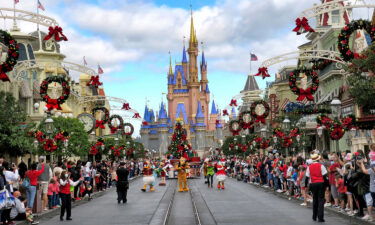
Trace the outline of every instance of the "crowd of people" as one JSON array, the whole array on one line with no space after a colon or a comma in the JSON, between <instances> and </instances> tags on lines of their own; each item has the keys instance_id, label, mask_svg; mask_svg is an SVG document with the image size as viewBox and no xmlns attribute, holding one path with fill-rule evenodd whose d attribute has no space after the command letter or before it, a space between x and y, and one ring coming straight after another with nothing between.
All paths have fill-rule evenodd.
<instances>
[{"instance_id":1,"label":"crowd of people","mask_svg":"<svg viewBox=\"0 0 375 225\"><path fill-rule=\"evenodd\" d=\"M226 164L226 171L228 175L240 181L251 183L262 186L295 198L303 200L302 206L306 206L313 201L314 182L315 176L311 171L312 165L316 163L324 167L318 168L322 181L322 200L324 207L331 207L350 216L354 216L359 217L363 220L370 221L374 220L372 209L375 201L375 144L372 144L370 153L366 154L361 150L354 153L349 151L341 152L320 152L316 150L311 153L311 157L306 159L300 155L286 157L275 150L265 154L257 154L251 155L246 158L228 158ZM320 220L324 221L323 216ZM312 218L316 220L316 216Z\"/></svg>"},{"instance_id":2,"label":"crowd of people","mask_svg":"<svg viewBox=\"0 0 375 225\"><path fill-rule=\"evenodd\" d=\"M23 161L17 165L7 161L2 157L0 157L0 206L1 220L2 224L14 224L14 221L22 221L26 220L32 224L39 224L34 219L35 212L40 211L48 211L56 208L60 208L60 220L64 220L64 215L66 220L72 220L71 215L71 206L72 202L84 199L91 200L91 196L93 192L97 192L104 191L112 186L115 186L118 181L118 176L117 172L118 168L126 168L126 180L139 175L142 170L142 162L135 160L120 163L106 160L94 162L72 161L65 160L60 162L47 162L45 157L40 157L38 162L35 162L28 165ZM36 194L39 190L42 196ZM37 210L41 206L41 210Z\"/></svg>"}]
</instances>

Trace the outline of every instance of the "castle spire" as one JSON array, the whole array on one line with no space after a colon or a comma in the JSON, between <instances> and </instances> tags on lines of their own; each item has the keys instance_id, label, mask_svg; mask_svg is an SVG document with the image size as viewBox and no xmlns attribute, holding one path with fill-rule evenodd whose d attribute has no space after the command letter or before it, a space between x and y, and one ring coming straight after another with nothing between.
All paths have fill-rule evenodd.
<instances>
[{"instance_id":1,"label":"castle spire","mask_svg":"<svg viewBox=\"0 0 375 225\"><path fill-rule=\"evenodd\" d=\"M195 29L194 27L193 16L192 9L191 12L191 21L190 34L190 38L189 45L193 46L194 44L198 43L197 41Z\"/></svg>"},{"instance_id":2,"label":"castle spire","mask_svg":"<svg viewBox=\"0 0 375 225\"><path fill-rule=\"evenodd\" d=\"M187 63L187 57L186 53L185 44L184 44L183 48L182 63Z\"/></svg>"},{"instance_id":3,"label":"castle spire","mask_svg":"<svg viewBox=\"0 0 375 225\"><path fill-rule=\"evenodd\" d=\"M172 64L171 57L171 53L169 52L170 59L169 66L169 70L168 75L173 75Z\"/></svg>"},{"instance_id":4,"label":"castle spire","mask_svg":"<svg viewBox=\"0 0 375 225\"><path fill-rule=\"evenodd\" d=\"M201 103L202 102L198 101L197 111L196 116L196 118L204 118L204 113L203 115Z\"/></svg>"},{"instance_id":5,"label":"castle spire","mask_svg":"<svg viewBox=\"0 0 375 225\"><path fill-rule=\"evenodd\" d=\"M216 107L215 101L214 100L212 101L211 114L218 114L218 111Z\"/></svg>"}]
</instances>

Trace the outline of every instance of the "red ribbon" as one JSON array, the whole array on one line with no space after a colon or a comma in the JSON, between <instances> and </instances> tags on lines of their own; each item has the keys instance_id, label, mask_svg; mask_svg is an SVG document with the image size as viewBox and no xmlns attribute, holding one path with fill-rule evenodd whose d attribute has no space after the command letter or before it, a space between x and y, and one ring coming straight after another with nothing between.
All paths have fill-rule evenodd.
<instances>
[{"instance_id":1,"label":"red ribbon","mask_svg":"<svg viewBox=\"0 0 375 225\"><path fill-rule=\"evenodd\" d=\"M304 89L300 88L302 89L299 89L299 95L297 99L297 101L303 101L305 98L310 101L314 101L314 97L313 97L311 92L311 88Z\"/></svg>"},{"instance_id":2,"label":"red ribbon","mask_svg":"<svg viewBox=\"0 0 375 225\"><path fill-rule=\"evenodd\" d=\"M91 148L89 152L90 155L97 155L98 153L98 148L97 150L96 146L91 146Z\"/></svg>"},{"instance_id":3,"label":"red ribbon","mask_svg":"<svg viewBox=\"0 0 375 225\"><path fill-rule=\"evenodd\" d=\"M252 127L252 123L242 123L242 128L245 129L251 129Z\"/></svg>"},{"instance_id":4,"label":"red ribbon","mask_svg":"<svg viewBox=\"0 0 375 225\"><path fill-rule=\"evenodd\" d=\"M60 104L58 103L58 99L50 99L50 97L47 101L46 107L47 107L49 111L54 109L61 110Z\"/></svg>"},{"instance_id":5,"label":"red ribbon","mask_svg":"<svg viewBox=\"0 0 375 225\"><path fill-rule=\"evenodd\" d=\"M138 114L140 113L135 113L133 117L134 118L140 118L142 117Z\"/></svg>"},{"instance_id":6,"label":"red ribbon","mask_svg":"<svg viewBox=\"0 0 375 225\"><path fill-rule=\"evenodd\" d=\"M123 110L130 110L131 108L129 104L130 103L124 103L122 107Z\"/></svg>"},{"instance_id":7,"label":"red ribbon","mask_svg":"<svg viewBox=\"0 0 375 225\"><path fill-rule=\"evenodd\" d=\"M97 87L102 85L102 82L100 82L99 77L99 75L95 76L91 76L90 80L87 84L87 86L91 86L89 85L96 87L97 89Z\"/></svg>"},{"instance_id":8,"label":"red ribbon","mask_svg":"<svg viewBox=\"0 0 375 225\"><path fill-rule=\"evenodd\" d=\"M265 123L265 118L262 116L257 116L255 122L256 124L258 122Z\"/></svg>"},{"instance_id":9,"label":"red ribbon","mask_svg":"<svg viewBox=\"0 0 375 225\"><path fill-rule=\"evenodd\" d=\"M143 126L147 126L148 124L148 122L147 121L143 121L142 124Z\"/></svg>"},{"instance_id":10,"label":"red ribbon","mask_svg":"<svg viewBox=\"0 0 375 225\"><path fill-rule=\"evenodd\" d=\"M96 122L95 127L98 128L105 129L104 124L105 124L103 120L96 120Z\"/></svg>"},{"instance_id":11,"label":"red ribbon","mask_svg":"<svg viewBox=\"0 0 375 225\"><path fill-rule=\"evenodd\" d=\"M43 145L43 149L46 151L52 152L58 149L56 148L58 147L54 142L52 139L47 139L46 141L45 139L45 144Z\"/></svg>"},{"instance_id":12,"label":"red ribbon","mask_svg":"<svg viewBox=\"0 0 375 225\"><path fill-rule=\"evenodd\" d=\"M304 17L303 16L302 20L299 18L296 19L296 26L293 30L293 32L297 32L297 35L300 35L301 33L308 32L315 32L315 30L311 28L308 22L308 19ZM301 29L302 27L302 31Z\"/></svg>"},{"instance_id":13,"label":"red ribbon","mask_svg":"<svg viewBox=\"0 0 375 225\"><path fill-rule=\"evenodd\" d=\"M67 37L61 32L63 31L61 27L57 26L54 27L50 26L49 28L49 32L47 36L43 39L45 40L49 40L50 38L54 37L55 41L57 41L58 42L62 40L66 41L68 40Z\"/></svg>"},{"instance_id":14,"label":"red ribbon","mask_svg":"<svg viewBox=\"0 0 375 225\"><path fill-rule=\"evenodd\" d=\"M268 68L266 67L262 67L258 69L258 72L259 73L255 74L255 76L259 76L261 75L264 80L266 76L267 77L271 77L270 76L268 72Z\"/></svg>"},{"instance_id":15,"label":"red ribbon","mask_svg":"<svg viewBox=\"0 0 375 225\"><path fill-rule=\"evenodd\" d=\"M4 82L10 82L9 78L6 73L2 73L4 72L0 73L0 80Z\"/></svg>"},{"instance_id":16,"label":"red ribbon","mask_svg":"<svg viewBox=\"0 0 375 225\"><path fill-rule=\"evenodd\" d=\"M225 110L227 109L223 110L223 116L228 116L229 115L227 110Z\"/></svg>"},{"instance_id":17,"label":"red ribbon","mask_svg":"<svg viewBox=\"0 0 375 225\"><path fill-rule=\"evenodd\" d=\"M38 142L43 142L44 140L43 135L44 137L44 133L41 131L37 131L35 135L36 138Z\"/></svg>"},{"instance_id":18,"label":"red ribbon","mask_svg":"<svg viewBox=\"0 0 375 225\"><path fill-rule=\"evenodd\" d=\"M111 133L113 134L117 132L118 128L116 127L111 127Z\"/></svg>"},{"instance_id":19,"label":"red ribbon","mask_svg":"<svg viewBox=\"0 0 375 225\"><path fill-rule=\"evenodd\" d=\"M238 107L237 106L237 101L234 99L232 99L229 105L232 106Z\"/></svg>"},{"instance_id":20,"label":"red ribbon","mask_svg":"<svg viewBox=\"0 0 375 225\"><path fill-rule=\"evenodd\" d=\"M56 141L59 140L64 140L65 138L65 136L61 133L57 133L59 134L56 134L54 138Z\"/></svg>"}]
</instances>

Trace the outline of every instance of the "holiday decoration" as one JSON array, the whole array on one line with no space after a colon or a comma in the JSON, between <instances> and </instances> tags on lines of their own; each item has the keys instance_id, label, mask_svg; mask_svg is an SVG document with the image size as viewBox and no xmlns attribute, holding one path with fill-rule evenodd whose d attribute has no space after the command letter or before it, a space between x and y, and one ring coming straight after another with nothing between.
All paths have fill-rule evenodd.
<instances>
[{"instance_id":1,"label":"holiday decoration","mask_svg":"<svg viewBox=\"0 0 375 225\"><path fill-rule=\"evenodd\" d=\"M107 108L103 107L96 107L92 109L92 113L95 118L95 116L97 111L100 111L104 113L104 114L101 119L102 120L96 120L95 127L96 128L106 129L105 128L104 124L108 123L109 119L110 119L109 114L109 112Z\"/></svg>"},{"instance_id":2,"label":"holiday decoration","mask_svg":"<svg viewBox=\"0 0 375 225\"><path fill-rule=\"evenodd\" d=\"M117 147L113 146L111 147L111 151L112 151L114 156L116 157L120 157L121 156L121 152L123 149L123 147L119 146L121 147Z\"/></svg>"},{"instance_id":3,"label":"holiday decoration","mask_svg":"<svg viewBox=\"0 0 375 225\"><path fill-rule=\"evenodd\" d=\"M139 119L137 118L141 118L141 117L139 113L135 113L133 117L134 118Z\"/></svg>"},{"instance_id":4,"label":"holiday decoration","mask_svg":"<svg viewBox=\"0 0 375 225\"><path fill-rule=\"evenodd\" d=\"M299 128L295 128L290 131L289 134L287 134L280 129L282 128L275 128L273 132L275 137L279 138L281 139L281 143L282 147L288 148L289 147L293 144L293 138L298 137L296 136L300 135Z\"/></svg>"},{"instance_id":5,"label":"holiday decoration","mask_svg":"<svg viewBox=\"0 0 375 225\"><path fill-rule=\"evenodd\" d=\"M232 99L229 105L230 106L238 107L237 106L237 101L238 100Z\"/></svg>"},{"instance_id":6,"label":"holiday decoration","mask_svg":"<svg viewBox=\"0 0 375 225\"><path fill-rule=\"evenodd\" d=\"M118 115L112 115L109 119L108 125L111 130L112 135L113 134L116 133L119 129L122 130L124 126L124 122L122 117ZM116 118L119 122L120 123L116 125L118 126L114 126L113 124L113 120L115 120Z\"/></svg>"},{"instance_id":7,"label":"holiday decoration","mask_svg":"<svg viewBox=\"0 0 375 225\"><path fill-rule=\"evenodd\" d=\"M264 80L266 77L270 77L270 76L268 72L268 68L266 67L262 67L258 69L258 72L259 73L255 74L255 76L259 76L261 75Z\"/></svg>"},{"instance_id":8,"label":"holiday decoration","mask_svg":"<svg viewBox=\"0 0 375 225\"><path fill-rule=\"evenodd\" d=\"M44 141L43 148L44 150L48 152L52 152L56 151L58 147L56 143L53 139L47 139Z\"/></svg>"},{"instance_id":9,"label":"holiday decoration","mask_svg":"<svg viewBox=\"0 0 375 225\"><path fill-rule=\"evenodd\" d=\"M52 138L47 138L47 136L41 131L39 130L34 133L34 136L38 143L42 145L43 150L44 150L51 153L57 150L58 148L58 143L62 144L65 141L69 138L69 136L67 132L59 132Z\"/></svg>"},{"instance_id":10,"label":"holiday decoration","mask_svg":"<svg viewBox=\"0 0 375 225\"><path fill-rule=\"evenodd\" d=\"M131 136L134 132L134 126L132 124L128 123L124 123L123 128L124 126L124 134L128 136Z\"/></svg>"},{"instance_id":11,"label":"holiday decoration","mask_svg":"<svg viewBox=\"0 0 375 225\"><path fill-rule=\"evenodd\" d=\"M355 122L356 124L355 118L353 115L347 116L338 120L337 119L333 120L327 116L323 114L318 116L316 120L317 120L318 127L323 126L328 129L330 137L333 140L340 140L343 136L345 133L345 131L348 131L355 127Z\"/></svg>"},{"instance_id":12,"label":"holiday decoration","mask_svg":"<svg viewBox=\"0 0 375 225\"><path fill-rule=\"evenodd\" d=\"M231 120L233 121L230 121L229 125L229 129L233 136L239 135L239 133L241 130L241 128L240 121L236 120Z\"/></svg>"},{"instance_id":13,"label":"holiday decoration","mask_svg":"<svg viewBox=\"0 0 375 225\"><path fill-rule=\"evenodd\" d=\"M310 26L308 22L308 19L304 17L302 19L298 18L297 18L295 22L296 22L296 26L293 30L293 32L296 32L298 36L299 35L303 33L310 32L314 32L316 31L312 28Z\"/></svg>"},{"instance_id":14,"label":"holiday decoration","mask_svg":"<svg viewBox=\"0 0 375 225\"><path fill-rule=\"evenodd\" d=\"M92 145L89 152L90 155L94 155L94 156L98 154L99 152L96 146L97 145Z\"/></svg>"},{"instance_id":15,"label":"holiday decoration","mask_svg":"<svg viewBox=\"0 0 375 225\"><path fill-rule=\"evenodd\" d=\"M142 124L144 126L148 126L150 124L146 121L143 121Z\"/></svg>"},{"instance_id":16,"label":"holiday decoration","mask_svg":"<svg viewBox=\"0 0 375 225\"><path fill-rule=\"evenodd\" d=\"M125 110L130 110L131 108L129 104L130 103L123 103L122 109Z\"/></svg>"},{"instance_id":17,"label":"holiday decoration","mask_svg":"<svg viewBox=\"0 0 375 225\"><path fill-rule=\"evenodd\" d=\"M90 80L87 84L87 86L92 86L96 88L97 88L103 84L104 83L100 82L99 77L99 75L95 76L91 76Z\"/></svg>"},{"instance_id":18,"label":"holiday decoration","mask_svg":"<svg viewBox=\"0 0 375 225\"><path fill-rule=\"evenodd\" d=\"M223 112L223 116L228 116L229 115L228 110L224 109Z\"/></svg>"},{"instance_id":19,"label":"holiday decoration","mask_svg":"<svg viewBox=\"0 0 375 225\"><path fill-rule=\"evenodd\" d=\"M168 154L172 154L175 158L185 157L183 158L189 159L189 155L191 151L191 145L188 143L186 134L186 130L182 127L181 123L177 122L175 126L174 133L173 133L171 142L169 146L168 147Z\"/></svg>"},{"instance_id":20,"label":"holiday decoration","mask_svg":"<svg viewBox=\"0 0 375 225\"><path fill-rule=\"evenodd\" d=\"M69 97L70 93L70 87L67 80L62 76L52 76L48 77L41 83L40 88L40 95L45 102L47 103L46 106L47 107L49 111L54 109L61 110L61 109L60 105L64 103ZM50 98L50 97L47 93L48 89L48 85L53 82L59 83L62 87L62 95L59 97L55 99Z\"/></svg>"},{"instance_id":21,"label":"holiday decoration","mask_svg":"<svg viewBox=\"0 0 375 225\"><path fill-rule=\"evenodd\" d=\"M302 101L306 98L309 101L313 101L314 99L313 95L317 90L319 86L319 82L318 75L317 73L311 70L303 68L299 69L296 69L292 72L290 73L289 78L289 86L292 92L293 92L297 95L298 95L297 101ZM312 82L311 86L306 89L300 88L297 87L297 77L298 77L300 73L304 73L306 76L310 76L312 80L310 81Z\"/></svg>"},{"instance_id":22,"label":"holiday decoration","mask_svg":"<svg viewBox=\"0 0 375 225\"><path fill-rule=\"evenodd\" d=\"M258 100L260 101L255 101L251 104L250 111L251 115L255 121L254 121L255 123L262 122L260 123L265 123L265 120L268 116L270 111L270 107L269 107L268 103L262 100ZM264 109L264 113L260 115L259 116L256 112L256 107L259 105L263 105Z\"/></svg>"},{"instance_id":23,"label":"holiday decoration","mask_svg":"<svg viewBox=\"0 0 375 225\"><path fill-rule=\"evenodd\" d=\"M318 59L316 60L311 60L310 63L313 63L312 68L312 70L322 70L324 69L331 64L332 64L333 61L332 60L324 59Z\"/></svg>"},{"instance_id":24,"label":"holiday decoration","mask_svg":"<svg viewBox=\"0 0 375 225\"><path fill-rule=\"evenodd\" d=\"M361 20L354 20L345 26L341 31L341 32L338 37L338 49L341 54L343 60L347 62L352 60L354 58L359 58L361 57L358 53L356 54L351 51L349 47L349 43L350 37L351 35L354 31L363 29L370 35L371 41L372 42L374 41L375 35L375 27L373 27L370 21L363 20L359 19Z\"/></svg>"},{"instance_id":25,"label":"holiday decoration","mask_svg":"<svg viewBox=\"0 0 375 225\"><path fill-rule=\"evenodd\" d=\"M51 39L53 37L56 42L59 42L63 40L66 41L68 40L66 36L62 33L63 29L61 27L57 26L54 27L50 26L49 28L49 32L47 36L44 39L45 41Z\"/></svg>"},{"instance_id":26,"label":"holiday decoration","mask_svg":"<svg viewBox=\"0 0 375 225\"><path fill-rule=\"evenodd\" d=\"M0 65L0 80L4 82L8 81L9 82L10 82L9 78L6 73L12 71L14 66L17 64L17 60L19 56L19 48L17 43L13 37L7 32L6 31L0 30L0 37L1 43L7 47L8 48L7 52L7 56L6 61L1 64Z\"/></svg>"},{"instance_id":27,"label":"holiday decoration","mask_svg":"<svg viewBox=\"0 0 375 225\"><path fill-rule=\"evenodd\" d=\"M253 128L253 124L252 120L251 111L245 111L241 113L239 118L242 129L244 129L244 130Z\"/></svg>"}]
</instances>

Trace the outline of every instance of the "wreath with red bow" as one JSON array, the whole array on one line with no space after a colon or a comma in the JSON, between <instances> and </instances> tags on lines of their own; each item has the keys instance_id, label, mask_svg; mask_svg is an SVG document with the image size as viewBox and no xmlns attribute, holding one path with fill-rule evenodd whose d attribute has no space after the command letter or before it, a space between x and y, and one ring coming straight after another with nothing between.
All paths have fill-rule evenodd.
<instances>
[{"instance_id":1,"label":"wreath with red bow","mask_svg":"<svg viewBox=\"0 0 375 225\"><path fill-rule=\"evenodd\" d=\"M117 148L113 146L111 148L112 152L113 150L113 155L116 157L120 157L121 155L121 151L123 150L123 146L122 148L121 146Z\"/></svg>"},{"instance_id":2,"label":"wreath with red bow","mask_svg":"<svg viewBox=\"0 0 375 225\"><path fill-rule=\"evenodd\" d=\"M108 124L109 119L110 115L109 117L109 112L107 108L103 107L96 107L92 109L92 113L95 118L95 116L97 111L102 111L104 114L104 116L102 116L101 120L96 120L95 127L96 128L106 129L105 128L104 126L107 122Z\"/></svg>"},{"instance_id":3,"label":"wreath with red bow","mask_svg":"<svg viewBox=\"0 0 375 225\"><path fill-rule=\"evenodd\" d=\"M245 111L241 113L239 118L240 124L242 128L242 129L246 130L247 129L251 129L253 128L253 124L252 120L251 111ZM249 118L249 120L246 119L247 118ZM245 120L244 119L245 117Z\"/></svg>"},{"instance_id":4,"label":"wreath with red bow","mask_svg":"<svg viewBox=\"0 0 375 225\"><path fill-rule=\"evenodd\" d=\"M124 134L128 136L131 136L134 132L134 126L130 123L124 123L123 128L124 126ZM127 129L125 128L128 127L130 128L130 131L126 132Z\"/></svg>"},{"instance_id":5,"label":"wreath with red bow","mask_svg":"<svg viewBox=\"0 0 375 225\"><path fill-rule=\"evenodd\" d=\"M320 115L317 117L317 121L318 127L323 126L324 126L328 129L330 137L333 140L340 140L343 136L345 133L345 131L349 131L351 129L355 127L356 119L355 121L355 116L351 115L345 117L340 120L334 120L325 115Z\"/></svg>"},{"instance_id":6,"label":"wreath with red bow","mask_svg":"<svg viewBox=\"0 0 375 225\"><path fill-rule=\"evenodd\" d=\"M10 82L9 78L6 73L12 71L14 66L17 64L17 60L19 56L19 48L17 43L13 37L7 32L2 30L0 30L0 37L1 43L2 43L8 48L6 61L0 65L0 80L4 82L8 81L9 82Z\"/></svg>"},{"instance_id":7,"label":"wreath with red bow","mask_svg":"<svg viewBox=\"0 0 375 225\"><path fill-rule=\"evenodd\" d=\"M90 80L87 84L87 86L92 86L96 88L97 88L103 84L104 83L100 82L99 77L99 75L95 75L97 76L91 76Z\"/></svg>"},{"instance_id":8,"label":"wreath with red bow","mask_svg":"<svg viewBox=\"0 0 375 225\"><path fill-rule=\"evenodd\" d=\"M41 131L39 130L34 133L34 135L35 139L39 142L38 143L42 145L44 151L51 152L51 153L57 150L58 148L57 142L58 143L64 142L67 138L68 140L69 136L67 132L59 132L52 138L46 138L46 135Z\"/></svg>"},{"instance_id":9,"label":"wreath with red bow","mask_svg":"<svg viewBox=\"0 0 375 225\"><path fill-rule=\"evenodd\" d=\"M373 26L372 25L370 21L359 19L361 20L355 20L346 25L341 31L341 32L338 37L338 49L341 54L343 60L347 62L353 59L354 58L358 58L362 57L358 54L352 52L349 47L349 42L351 34L355 31L358 30L364 29L370 36L372 42L374 41L375 35L375 27Z\"/></svg>"},{"instance_id":10,"label":"wreath with red bow","mask_svg":"<svg viewBox=\"0 0 375 225\"><path fill-rule=\"evenodd\" d=\"M229 125L229 129L230 131L233 135L234 136L239 135L239 133L241 130L241 126L240 121L236 120L231 120L233 121L230 121ZM237 128L235 128L235 124L237 124Z\"/></svg>"},{"instance_id":11,"label":"wreath with red bow","mask_svg":"<svg viewBox=\"0 0 375 225\"><path fill-rule=\"evenodd\" d=\"M124 122L122 117L118 115L113 115L111 116L110 116L109 120L108 125L110 129L112 134L116 133L120 128L121 131L124 127ZM116 126L113 125L112 122L114 119L118 119L119 120L119 124Z\"/></svg>"},{"instance_id":12,"label":"wreath with red bow","mask_svg":"<svg viewBox=\"0 0 375 225\"><path fill-rule=\"evenodd\" d=\"M70 93L70 87L67 80L62 76L51 76L47 78L41 83L40 88L40 95L45 102L47 103L46 106L47 107L49 111L54 109L61 110L61 109L60 105L64 103L69 97ZM48 89L48 85L53 82L59 83L62 87L62 95L56 99L52 99L47 93Z\"/></svg>"},{"instance_id":13,"label":"wreath with red bow","mask_svg":"<svg viewBox=\"0 0 375 225\"><path fill-rule=\"evenodd\" d=\"M319 86L319 83L318 74L312 70L304 68L300 69L297 69L290 73L289 78L289 86L292 92L298 95L297 101L302 101L306 98L309 101L313 101L314 99L313 95L317 90ZM312 80L311 79L312 83L311 86L306 89L300 88L297 85L297 77L298 77L300 73L304 73L306 76L310 76Z\"/></svg>"},{"instance_id":14,"label":"wreath with red bow","mask_svg":"<svg viewBox=\"0 0 375 225\"><path fill-rule=\"evenodd\" d=\"M270 108L268 103L262 100L258 100L260 101L256 101L251 104L250 111L251 115L255 121L254 121L255 123L259 122L263 123L267 122L265 120L268 116L270 112ZM263 105L263 106L265 110L263 114L259 115L255 112L257 105Z\"/></svg>"}]
</instances>

